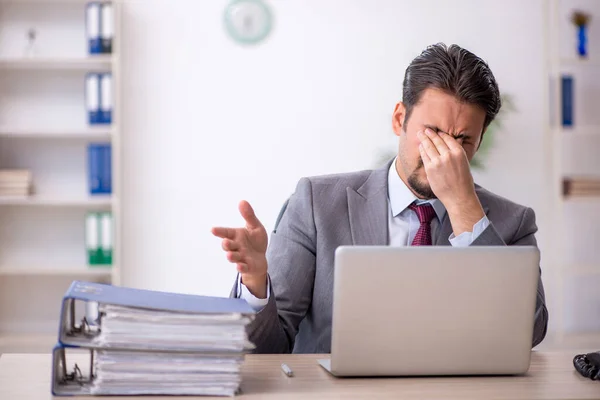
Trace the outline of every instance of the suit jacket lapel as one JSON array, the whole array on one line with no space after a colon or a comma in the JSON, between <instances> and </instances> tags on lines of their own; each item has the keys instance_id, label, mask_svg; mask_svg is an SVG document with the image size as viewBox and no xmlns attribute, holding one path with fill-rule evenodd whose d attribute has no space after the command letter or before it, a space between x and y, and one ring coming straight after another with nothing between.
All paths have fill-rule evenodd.
<instances>
[{"instance_id":1,"label":"suit jacket lapel","mask_svg":"<svg viewBox=\"0 0 600 400\"><path fill-rule=\"evenodd\" d=\"M446 212L440 224L436 234L431 243L435 246L450 246L451 244L449 238L453 231L451 223L449 218L447 212Z\"/></svg>"},{"instance_id":2,"label":"suit jacket lapel","mask_svg":"<svg viewBox=\"0 0 600 400\"><path fill-rule=\"evenodd\" d=\"M351 188L347 188L347 192L349 216L352 239L354 245L387 245L389 240L388 229L388 204L387 175L391 162L389 162L385 168L374 170L361 187L357 191Z\"/></svg>"}]
</instances>

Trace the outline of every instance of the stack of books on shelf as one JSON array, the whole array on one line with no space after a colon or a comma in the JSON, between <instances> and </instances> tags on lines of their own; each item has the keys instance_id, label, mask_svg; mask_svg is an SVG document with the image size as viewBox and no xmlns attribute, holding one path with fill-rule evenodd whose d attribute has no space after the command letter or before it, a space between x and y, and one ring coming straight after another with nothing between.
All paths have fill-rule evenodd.
<instances>
[{"instance_id":1,"label":"stack of books on shelf","mask_svg":"<svg viewBox=\"0 0 600 400\"><path fill-rule=\"evenodd\" d=\"M26 197L30 195L31 191L32 176L31 171L19 169L0 169L0 197Z\"/></svg>"},{"instance_id":2,"label":"stack of books on shelf","mask_svg":"<svg viewBox=\"0 0 600 400\"><path fill-rule=\"evenodd\" d=\"M581 197L600 196L600 178L577 177L573 177L564 179L563 184L563 192L564 196L569 197Z\"/></svg>"},{"instance_id":3,"label":"stack of books on shelf","mask_svg":"<svg viewBox=\"0 0 600 400\"><path fill-rule=\"evenodd\" d=\"M197 395L232 396L239 392L244 355L254 347L247 339L246 326L253 318L254 310L242 299L188 295L127 288L74 280L66 294L62 305L58 344L53 350L52 377L52 392L55 396L90 395ZM77 303L85 302L86 315L78 325L74 318L78 313ZM85 349L87 357L81 358L82 354L69 354L74 348ZM80 363L67 364L74 357Z\"/></svg>"}]
</instances>

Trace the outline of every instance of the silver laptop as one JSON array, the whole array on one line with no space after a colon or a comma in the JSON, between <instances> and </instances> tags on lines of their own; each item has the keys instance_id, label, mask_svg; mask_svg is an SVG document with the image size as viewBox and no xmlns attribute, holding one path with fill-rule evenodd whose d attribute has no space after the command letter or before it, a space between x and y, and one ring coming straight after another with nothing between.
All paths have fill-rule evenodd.
<instances>
[{"instance_id":1,"label":"silver laptop","mask_svg":"<svg viewBox=\"0 0 600 400\"><path fill-rule=\"evenodd\" d=\"M335 260L331 357L318 362L335 376L499 375L524 373L529 369L539 273L539 250L534 247L418 247L343 246L336 249Z\"/></svg>"}]
</instances>

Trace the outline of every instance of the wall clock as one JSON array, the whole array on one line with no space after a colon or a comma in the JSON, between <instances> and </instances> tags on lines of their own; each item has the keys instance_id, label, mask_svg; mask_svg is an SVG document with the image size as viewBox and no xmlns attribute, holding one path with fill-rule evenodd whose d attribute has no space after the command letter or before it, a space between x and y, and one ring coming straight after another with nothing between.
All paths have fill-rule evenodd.
<instances>
[{"instance_id":1,"label":"wall clock","mask_svg":"<svg viewBox=\"0 0 600 400\"><path fill-rule=\"evenodd\" d=\"M272 14L267 4L260 0L232 0L225 10L224 17L224 23L227 31L233 40L239 43L246 44L256 44L264 40L270 33L272 26Z\"/></svg>"}]
</instances>

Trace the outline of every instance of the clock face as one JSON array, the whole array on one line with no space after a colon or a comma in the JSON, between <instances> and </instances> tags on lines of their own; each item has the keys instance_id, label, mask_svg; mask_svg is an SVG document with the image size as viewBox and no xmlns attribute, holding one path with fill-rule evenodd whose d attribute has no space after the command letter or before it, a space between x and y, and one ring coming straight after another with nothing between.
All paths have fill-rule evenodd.
<instances>
[{"instance_id":1,"label":"clock face","mask_svg":"<svg viewBox=\"0 0 600 400\"><path fill-rule=\"evenodd\" d=\"M267 37L271 29L272 23L272 18L271 13L267 5L260 0L234 0L226 7L224 18L225 26L231 37L239 43L250 44L258 43Z\"/></svg>"}]
</instances>

